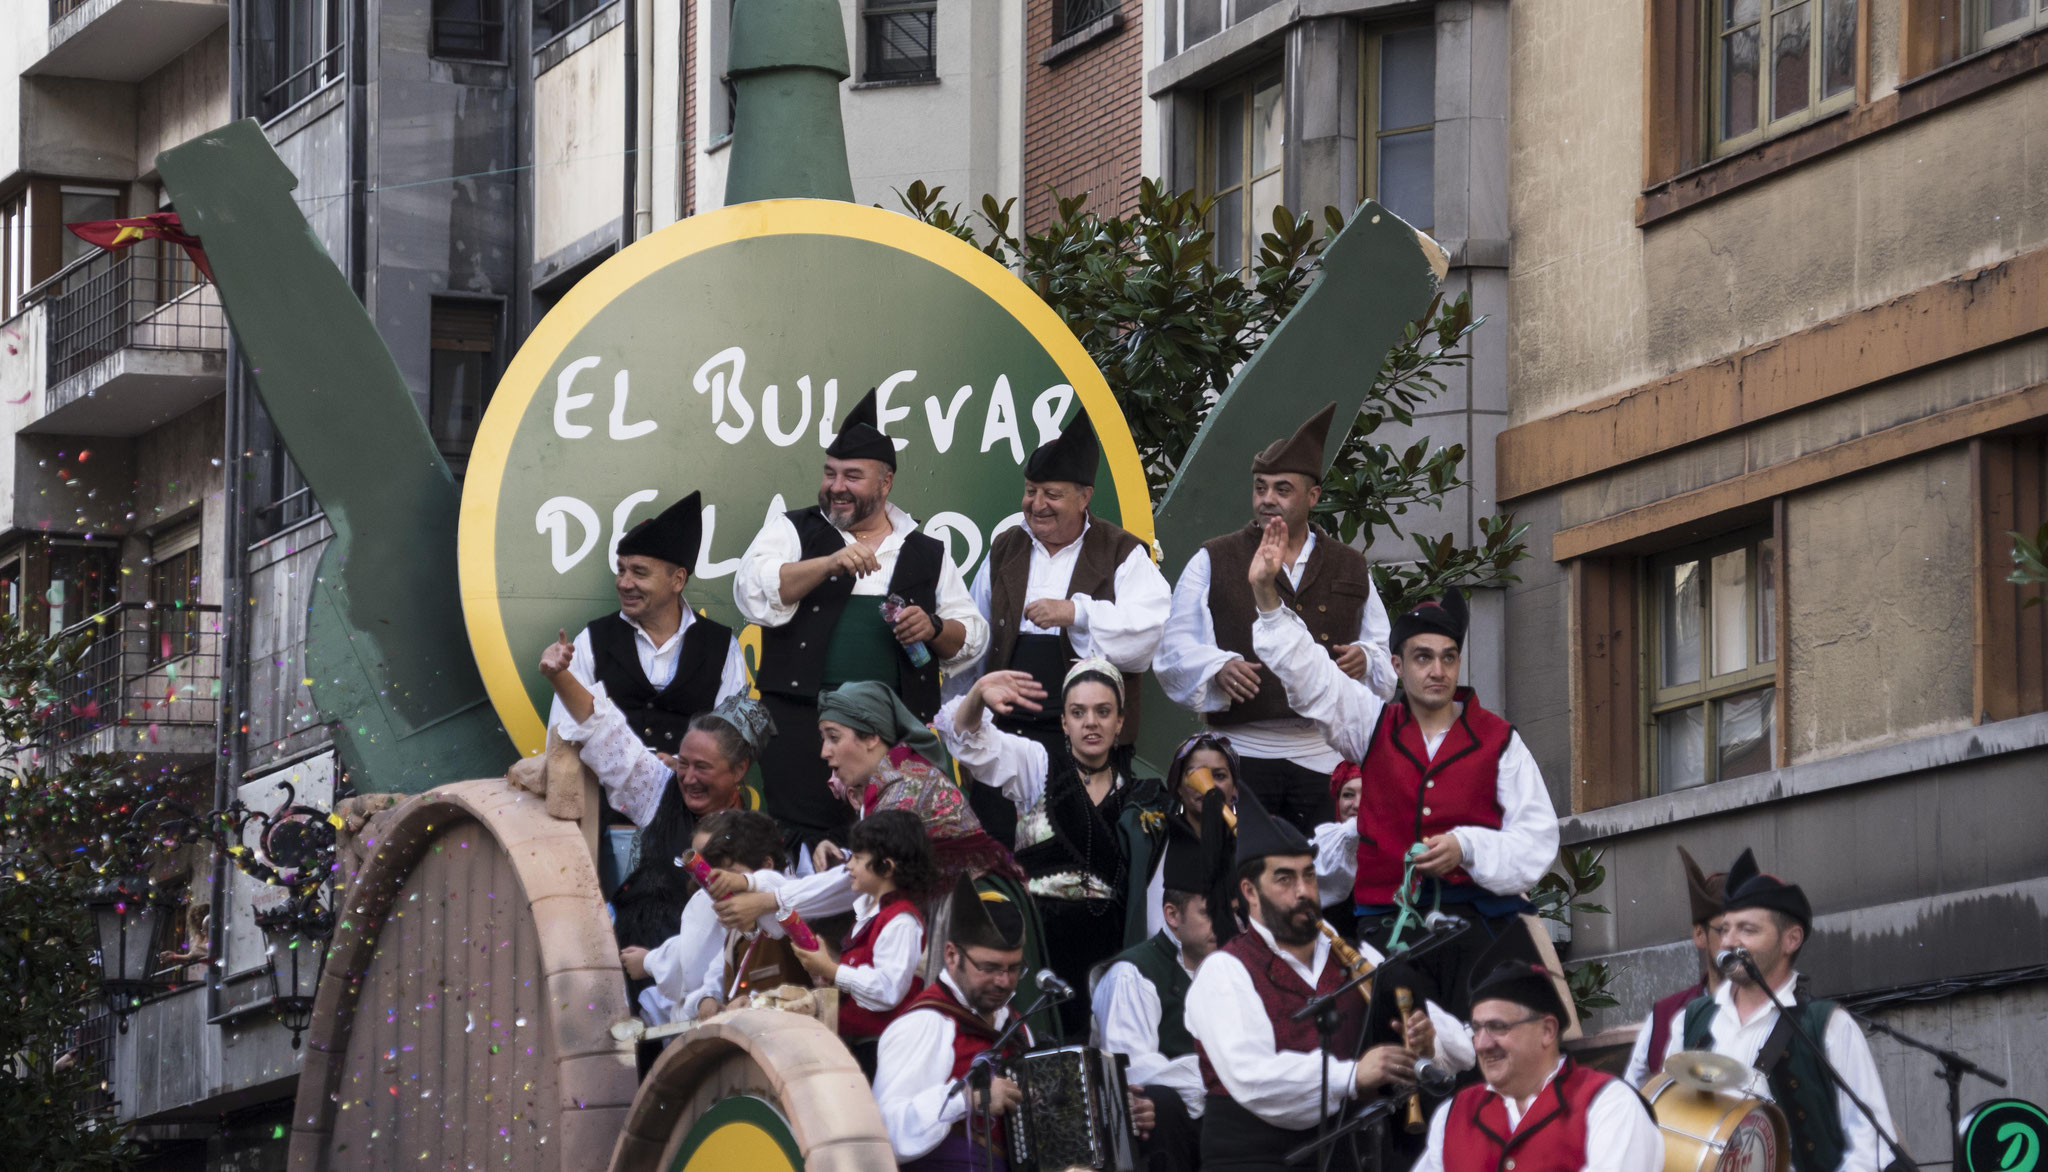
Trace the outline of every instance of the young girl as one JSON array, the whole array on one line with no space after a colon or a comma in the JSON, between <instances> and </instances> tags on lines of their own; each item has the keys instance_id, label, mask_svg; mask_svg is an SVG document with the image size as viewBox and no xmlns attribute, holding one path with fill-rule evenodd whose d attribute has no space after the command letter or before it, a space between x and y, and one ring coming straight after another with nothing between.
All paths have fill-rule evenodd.
<instances>
[{"instance_id":1,"label":"young girl","mask_svg":"<svg viewBox=\"0 0 2048 1172\"><path fill-rule=\"evenodd\" d=\"M715 960L709 961L694 987L675 1000L682 1011L678 1016L700 1020L717 1013L747 991L773 989L783 984L805 984L809 982L784 931L769 914L740 929L727 929ZM702 857L715 869L771 889L780 888L782 877L774 871L781 853L781 831L770 817L757 811L730 810L713 813L699 824L703 839Z\"/></svg>"},{"instance_id":2,"label":"young girl","mask_svg":"<svg viewBox=\"0 0 2048 1172\"><path fill-rule=\"evenodd\" d=\"M798 960L819 982L837 986L843 993L838 1016L838 1031L872 1080L877 1043L882 1032L907 1000L921 991L924 983L915 976L925 949L925 923L918 901L934 887L938 872L924 824L908 810L882 810L858 822L850 835L847 871L856 896L854 931L844 942L836 963L822 950L795 949Z\"/></svg>"},{"instance_id":3,"label":"young girl","mask_svg":"<svg viewBox=\"0 0 2048 1172\"><path fill-rule=\"evenodd\" d=\"M1336 814L1335 820L1317 827L1312 839L1317 849L1316 864L1319 893L1324 919L1340 933L1349 935L1356 921L1353 887L1356 872L1359 835L1358 813L1362 798L1362 772L1357 764L1342 761L1333 772L1329 781Z\"/></svg>"}]
</instances>

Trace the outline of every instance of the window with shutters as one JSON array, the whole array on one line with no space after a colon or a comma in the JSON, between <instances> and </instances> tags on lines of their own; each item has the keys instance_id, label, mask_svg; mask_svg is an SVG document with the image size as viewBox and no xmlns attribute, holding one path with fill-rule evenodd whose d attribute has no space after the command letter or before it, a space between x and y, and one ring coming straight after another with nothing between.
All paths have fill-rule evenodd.
<instances>
[{"instance_id":1,"label":"window with shutters","mask_svg":"<svg viewBox=\"0 0 2048 1172\"><path fill-rule=\"evenodd\" d=\"M460 476L500 369L498 360L502 310L501 302L438 298L433 300L428 426L436 444L455 472Z\"/></svg>"}]
</instances>

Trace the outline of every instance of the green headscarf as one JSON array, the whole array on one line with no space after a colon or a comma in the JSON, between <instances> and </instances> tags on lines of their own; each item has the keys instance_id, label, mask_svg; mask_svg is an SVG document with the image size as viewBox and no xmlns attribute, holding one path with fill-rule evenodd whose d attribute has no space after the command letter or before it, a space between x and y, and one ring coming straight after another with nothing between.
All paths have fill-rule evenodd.
<instances>
[{"instance_id":1,"label":"green headscarf","mask_svg":"<svg viewBox=\"0 0 2048 1172\"><path fill-rule=\"evenodd\" d=\"M862 733L878 736L889 746L905 745L950 777L954 772L954 762L937 735L908 709L893 689L877 681L856 681L820 694L818 704L819 721L830 720Z\"/></svg>"}]
</instances>

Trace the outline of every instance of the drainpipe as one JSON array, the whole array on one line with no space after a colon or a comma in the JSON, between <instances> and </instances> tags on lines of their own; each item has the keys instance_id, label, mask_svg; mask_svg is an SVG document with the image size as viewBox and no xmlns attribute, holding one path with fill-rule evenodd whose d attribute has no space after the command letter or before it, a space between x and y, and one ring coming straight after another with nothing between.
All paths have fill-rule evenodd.
<instances>
[{"instance_id":1,"label":"drainpipe","mask_svg":"<svg viewBox=\"0 0 2048 1172\"><path fill-rule=\"evenodd\" d=\"M623 123L622 210L618 249L622 251L634 241L637 227L639 162L639 83L638 42L639 0L618 0L623 5L624 55L624 75L621 88L624 95Z\"/></svg>"}]
</instances>

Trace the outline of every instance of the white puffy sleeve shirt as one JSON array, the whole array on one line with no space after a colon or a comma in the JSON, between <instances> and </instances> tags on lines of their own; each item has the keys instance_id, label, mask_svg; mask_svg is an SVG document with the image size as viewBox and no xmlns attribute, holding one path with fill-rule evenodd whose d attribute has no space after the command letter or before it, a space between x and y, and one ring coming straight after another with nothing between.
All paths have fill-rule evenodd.
<instances>
[{"instance_id":1,"label":"white puffy sleeve shirt","mask_svg":"<svg viewBox=\"0 0 2048 1172\"><path fill-rule=\"evenodd\" d=\"M1630 1087L1618 1082L1603 1087L1594 1097L1587 1111L1587 1158L1582 1172L1664 1172L1663 1134ZM1447 1120L1452 1101L1444 1101L1431 1117L1427 1149L1412 1172L1444 1172ZM1514 1100L1504 1100L1510 1127L1518 1128L1525 1111Z\"/></svg>"},{"instance_id":2,"label":"white puffy sleeve shirt","mask_svg":"<svg viewBox=\"0 0 2048 1172\"><path fill-rule=\"evenodd\" d=\"M1105 971L1094 991L1091 1005L1101 1032L1102 1049L1128 1056L1127 1082L1138 1087L1171 1089L1182 1099L1191 1117L1199 1119L1206 1108L1206 1088L1200 1072L1198 1055L1191 1053L1170 1060L1159 1050L1159 1031L1163 1009L1155 986L1131 963L1120 960Z\"/></svg>"},{"instance_id":3,"label":"white puffy sleeve shirt","mask_svg":"<svg viewBox=\"0 0 2048 1172\"><path fill-rule=\"evenodd\" d=\"M859 966L839 963L833 984L864 1008L877 1012L891 1011L904 1000L923 956L925 940L923 926L915 916L902 914L889 921L874 941L872 964ZM880 910L877 901L868 896L858 896L855 901L856 918L854 929L857 933Z\"/></svg>"},{"instance_id":4,"label":"white puffy sleeve shirt","mask_svg":"<svg viewBox=\"0 0 2048 1172\"><path fill-rule=\"evenodd\" d=\"M1102 656L1123 672L1138 674L1150 669L1171 608L1172 590L1144 547L1134 548L1118 566L1114 575L1115 600L1096 599L1084 593L1067 594L1082 543L1078 539L1053 554L1026 530L1031 550L1024 602L1067 599L1075 605L1075 621L1064 630L1078 657ZM990 562L984 557L969 590L979 613L993 621ZM1017 615L1020 634L1059 634L1060 630L1041 627ZM991 665L978 661L962 673L970 677L991 670Z\"/></svg>"},{"instance_id":5,"label":"white puffy sleeve shirt","mask_svg":"<svg viewBox=\"0 0 2048 1172\"><path fill-rule=\"evenodd\" d=\"M901 1014L887 1026L878 1043L876 1073L872 1088L897 1161L908 1162L930 1153L967 1114L967 1092L949 1093L956 1027L950 1015L930 1010L918 1010ZM996 1016L994 1029L999 1033L1008 1027L1011 1010L1005 1006ZM939 978L959 999L960 991L943 972Z\"/></svg>"}]
</instances>

